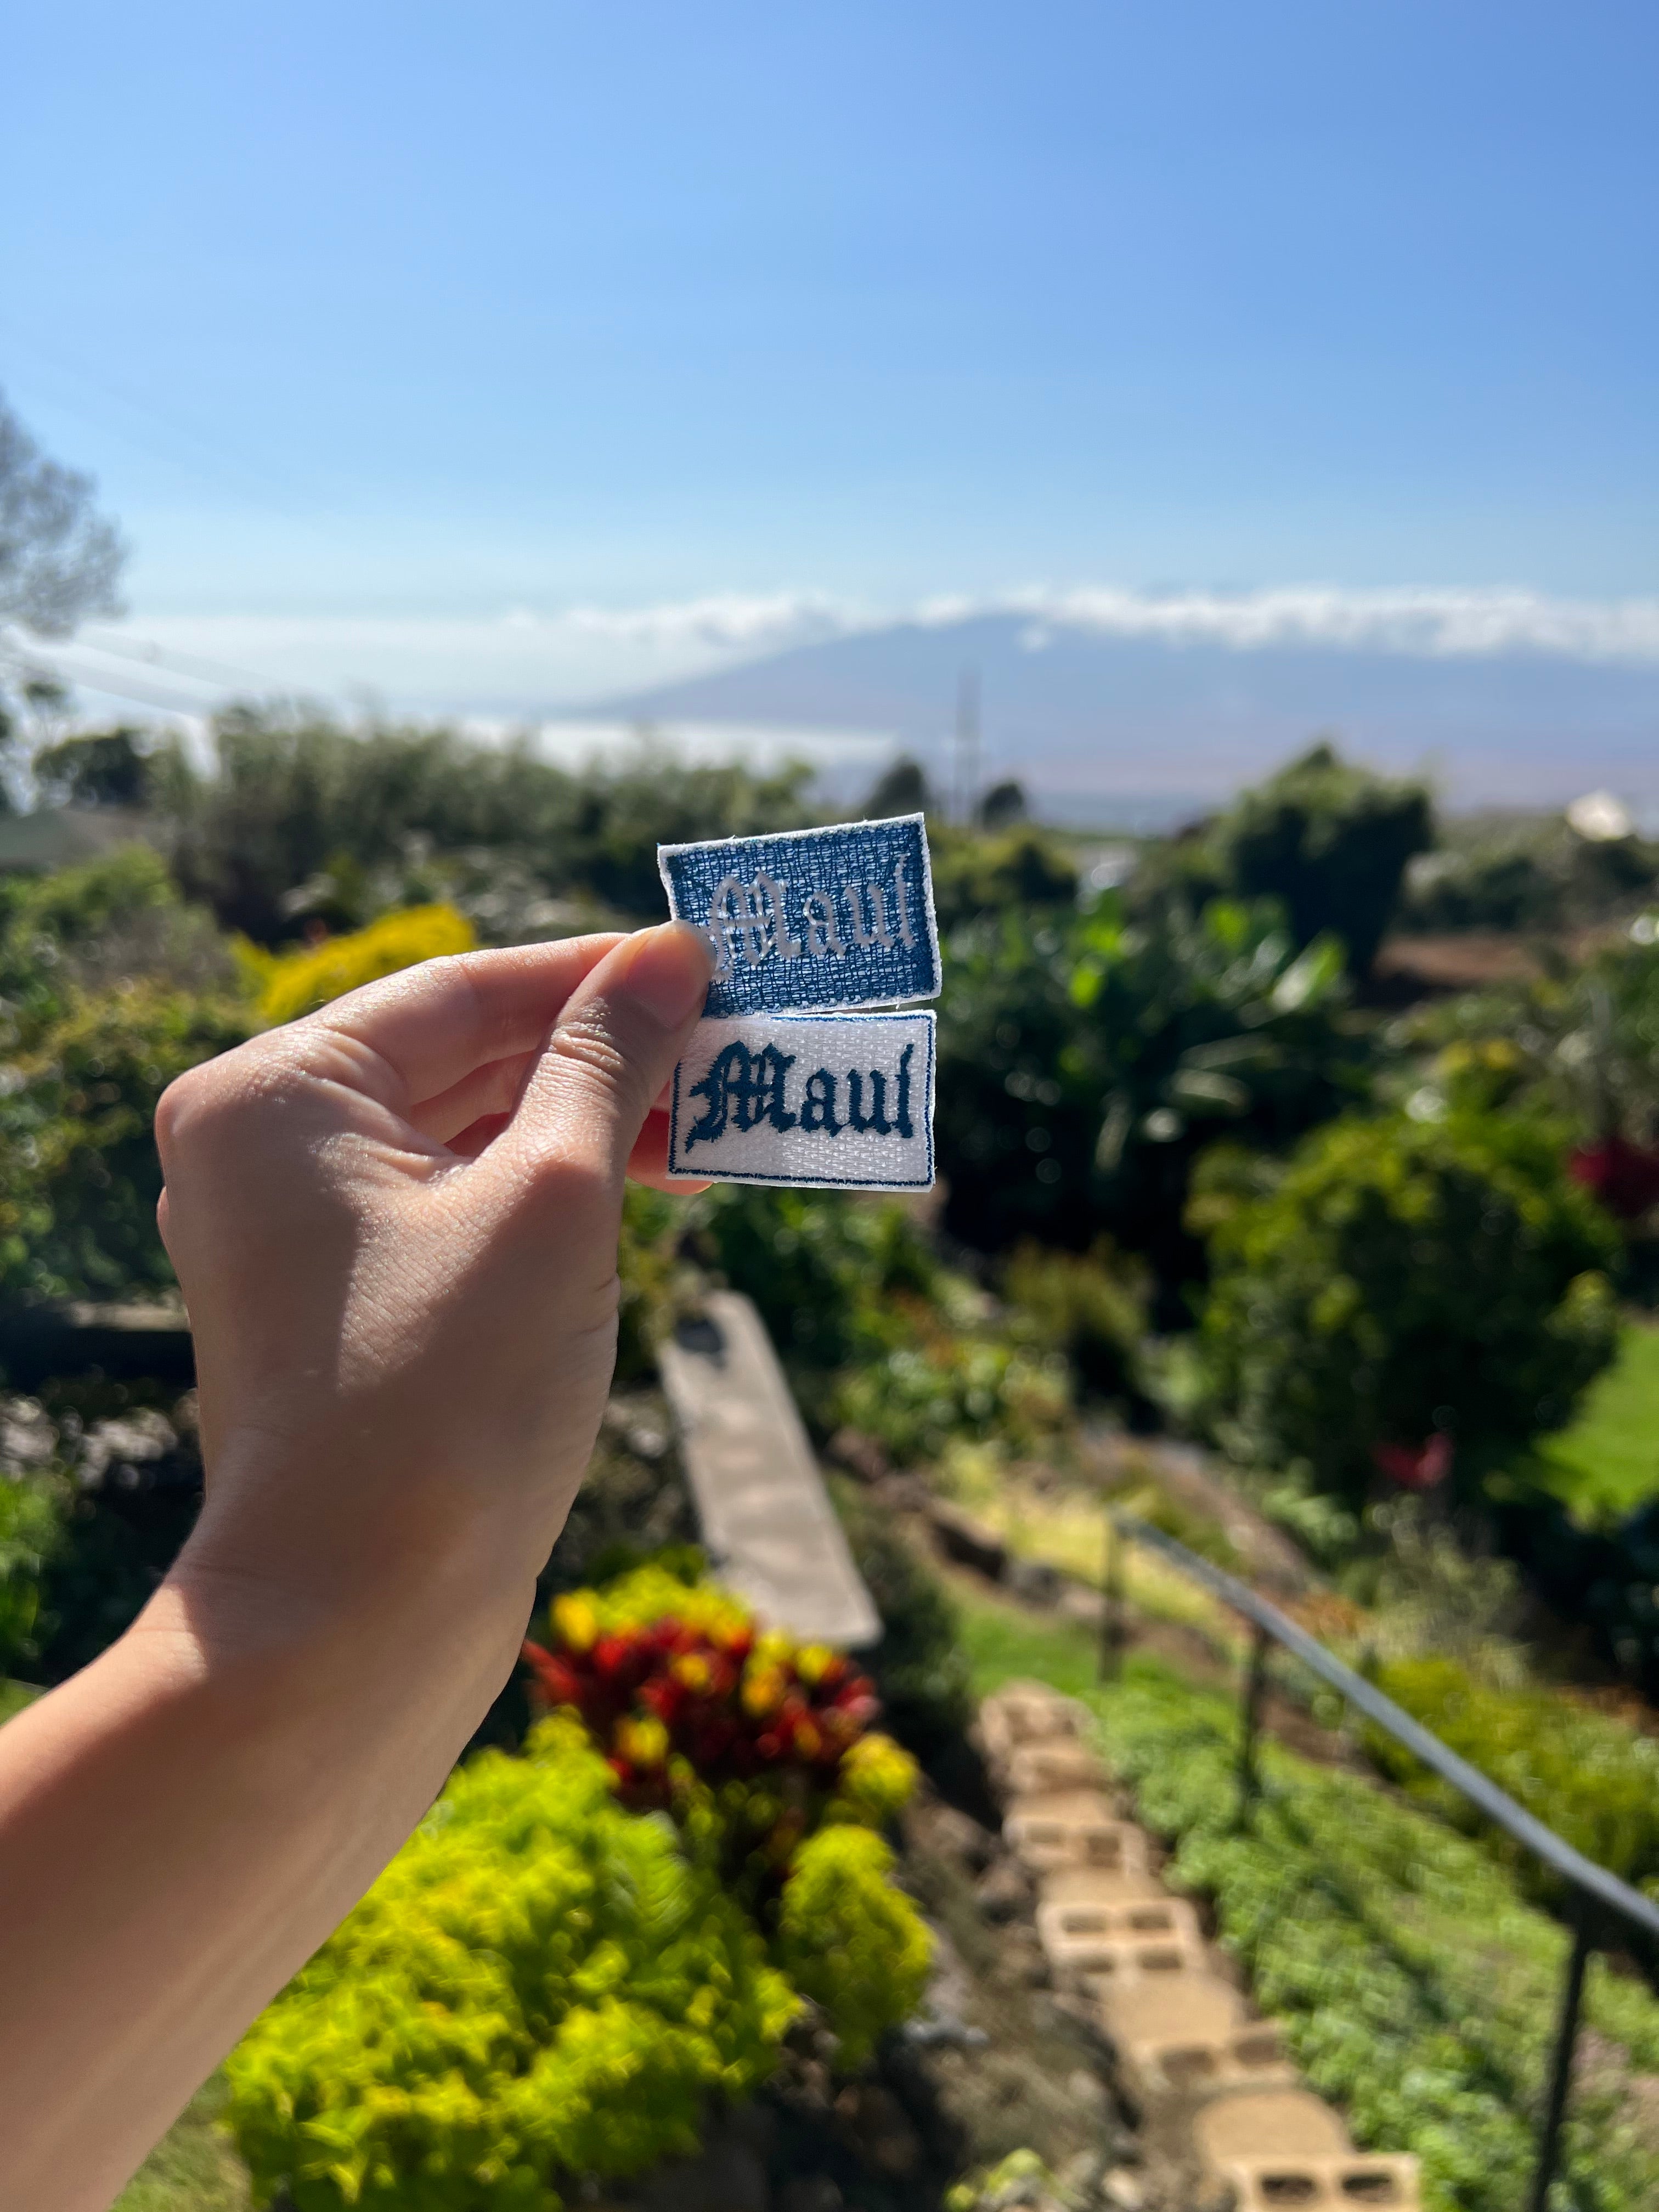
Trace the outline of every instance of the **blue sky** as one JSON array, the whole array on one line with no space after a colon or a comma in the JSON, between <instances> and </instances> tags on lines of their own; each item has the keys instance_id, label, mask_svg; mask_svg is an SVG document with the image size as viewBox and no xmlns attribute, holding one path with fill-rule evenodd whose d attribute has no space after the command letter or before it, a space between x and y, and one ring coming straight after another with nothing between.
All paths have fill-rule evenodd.
<instances>
[{"instance_id":1,"label":"blue sky","mask_svg":"<svg viewBox=\"0 0 1659 2212\"><path fill-rule=\"evenodd\" d=\"M418 635L465 640L575 608L881 606L1030 586L1518 586L1578 599L1651 596L1659 561L1658 15L1649 0L1497 5L1463 0L1164 0L1164 4L747 5L185 5L27 9L9 28L0 384L55 451L94 470L131 535L133 631L244 654L332 635L331 682ZM639 635L571 661L570 686L691 663Z\"/></svg>"}]
</instances>

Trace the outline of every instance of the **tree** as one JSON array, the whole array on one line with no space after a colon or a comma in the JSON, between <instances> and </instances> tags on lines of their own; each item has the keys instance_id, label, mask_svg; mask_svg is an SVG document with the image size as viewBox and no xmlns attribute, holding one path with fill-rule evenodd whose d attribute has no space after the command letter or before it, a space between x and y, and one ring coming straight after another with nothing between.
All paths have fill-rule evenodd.
<instances>
[{"instance_id":1,"label":"tree","mask_svg":"<svg viewBox=\"0 0 1659 2212\"><path fill-rule=\"evenodd\" d=\"M138 730L121 726L106 732L75 736L46 747L35 755L33 769L42 796L51 802L89 806L143 807L148 794L149 764Z\"/></svg>"},{"instance_id":2,"label":"tree","mask_svg":"<svg viewBox=\"0 0 1659 2212\"><path fill-rule=\"evenodd\" d=\"M866 797L860 811L864 818L878 819L933 811L936 804L921 766L908 756L901 755L884 771Z\"/></svg>"},{"instance_id":3,"label":"tree","mask_svg":"<svg viewBox=\"0 0 1659 2212\"><path fill-rule=\"evenodd\" d=\"M1418 784L1389 781L1343 761L1329 744L1321 742L1259 788L1244 793L1217 827L1213 841L1228 884L1242 896L1274 896L1283 902L1297 943L1306 945L1326 931L1342 938L1353 973L1367 975L1397 903L1407 865L1433 843L1432 811L1428 793Z\"/></svg>"},{"instance_id":4,"label":"tree","mask_svg":"<svg viewBox=\"0 0 1659 2212\"><path fill-rule=\"evenodd\" d=\"M114 526L94 509L94 479L52 460L44 453L0 393L0 623L11 623L42 638L64 638L88 617L119 611L116 587L126 550Z\"/></svg>"},{"instance_id":5,"label":"tree","mask_svg":"<svg viewBox=\"0 0 1659 2212\"><path fill-rule=\"evenodd\" d=\"M1381 1479L1425 1488L1450 1479L1467 1493L1539 1436L1565 1425L1583 1389L1613 1356L1618 1315L1605 1271L1616 1253L1613 1224L1564 1171L1559 1130L1532 1115L1458 1112L1442 1121L1347 1115L1307 1137L1271 1188L1253 1196L1199 1186L1210 1218L1214 1283L1203 1324L1230 1440L1241 1455L1269 1468L1301 1461L1321 1486L1357 1499ZM1237 1160L1218 1160L1221 1177L1237 1184Z\"/></svg>"}]
</instances>

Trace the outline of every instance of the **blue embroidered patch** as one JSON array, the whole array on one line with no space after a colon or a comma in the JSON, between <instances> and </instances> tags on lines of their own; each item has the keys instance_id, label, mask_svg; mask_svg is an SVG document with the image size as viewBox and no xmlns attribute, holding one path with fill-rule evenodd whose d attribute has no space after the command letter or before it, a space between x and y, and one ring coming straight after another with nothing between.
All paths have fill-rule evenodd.
<instances>
[{"instance_id":1,"label":"blue embroidered patch","mask_svg":"<svg viewBox=\"0 0 1659 2212\"><path fill-rule=\"evenodd\" d=\"M924 817L919 815L799 832L659 848L659 863L672 916L695 922L709 932L719 964L705 1005L708 1016L892 1005L936 996L940 989L940 964Z\"/></svg>"},{"instance_id":2,"label":"blue embroidered patch","mask_svg":"<svg viewBox=\"0 0 1659 2212\"><path fill-rule=\"evenodd\" d=\"M933 1184L935 1019L930 1011L839 1016L793 1014L719 1018L701 1021L675 1073L672 1093L668 1172L671 1176L825 1188L924 1190Z\"/></svg>"}]
</instances>

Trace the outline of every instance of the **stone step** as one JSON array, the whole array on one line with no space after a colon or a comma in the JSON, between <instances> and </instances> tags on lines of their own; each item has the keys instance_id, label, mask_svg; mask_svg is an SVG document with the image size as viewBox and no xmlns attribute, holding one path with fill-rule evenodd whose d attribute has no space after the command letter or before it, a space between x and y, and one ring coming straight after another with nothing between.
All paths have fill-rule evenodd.
<instances>
[{"instance_id":1,"label":"stone step","mask_svg":"<svg viewBox=\"0 0 1659 2212\"><path fill-rule=\"evenodd\" d=\"M1337 2113L1309 2090L1302 2089L1223 2097L1206 2106L1195 2118L1193 2134L1204 2164L1218 2174L1229 2165L1269 2160L1324 2161L1353 2156L1353 2146Z\"/></svg>"},{"instance_id":2,"label":"stone step","mask_svg":"<svg viewBox=\"0 0 1659 2212\"><path fill-rule=\"evenodd\" d=\"M1167 1899L1168 1893L1153 1874L1126 1867L1115 1871L1100 1866L1067 1865L1054 1869L1041 1878L1038 1894L1042 1905L1114 1908L1119 1905Z\"/></svg>"},{"instance_id":3,"label":"stone step","mask_svg":"<svg viewBox=\"0 0 1659 2212\"><path fill-rule=\"evenodd\" d=\"M1077 1736L1082 1733L1087 1717L1083 1707L1042 1683L1018 1680L1008 1683L981 1705L979 1718L981 1735L988 1753L994 1757L1004 1756L1018 1745Z\"/></svg>"},{"instance_id":4,"label":"stone step","mask_svg":"<svg viewBox=\"0 0 1659 2212\"><path fill-rule=\"evenodd\" d=\"M1179 1972L1204 1976L1208 1964L1207 1951L1191 1906L1176 1899L1132 1903L1114 1908L1040 1905L1036 1917L1039 1940L1052 1968L1070 1984L1099 1996L1105 1983Z\"/></svg>"},{"instance_id":5,"label":"stone step","mask_svg":"<svg viewBox=\"0 0 1659 2212\"><path fill-rule=\"evenodd\" d=\"M1418 2161L1413 2157L1355 2154L1338 2158L1233 2160L1222 2169L1220 2177L1233 2190L1233 2212L1364 2212L1364 2208L1378 2208L1378 2212L1420 2212L1422 2203Z\"/></svg>"},{"instance_id":6,"label":"stone step","mask_svg":"<svg viewBox=\"0 0 1659 2212\"><path fill-rule=\"evenodd\" d=\"M1061 1738L1045 1742L1022 1743L991 1762L994 1779L1008 1796L1017 1797L1076 1789L1088 1789L1105 1793L1109 1788L1109 1776L1097 1755L1081 1741Z\"/></svg>"},{"instance_id":7,"label":"stone step","mask_svg":"<svg viewBox=\"0 0 1659 2212\"><path fill-rule=\"evenodd\" d=\"M1015 1797L1009 1807L1004 1820L1004 1838L1028 1870L1039 1875L1061 1867L1091 1867L1140 1873L1148 1872L1147 1841L1142 1831L1118 1818L1110 1799L1099 1790L1074 1790Z\"/></svg>"},{"instance_id":8,"label":"stone step","mask_svg":"<svg viewBox=\"0 0 1659 2212\"><path fill-rule=\"evenodd\" d=\"M1158 2039L1128 2038L1117 2045L1134 2088L1142 2099L1176 2097L1191 2100L1255 2092L1295 2092L1299 2079L1294 2063L1285 2052L1278 2024L1269 2020L1249 2022L1217 2038L1198 2038L1188 2034Z\"/></svg>"}]
</instances>

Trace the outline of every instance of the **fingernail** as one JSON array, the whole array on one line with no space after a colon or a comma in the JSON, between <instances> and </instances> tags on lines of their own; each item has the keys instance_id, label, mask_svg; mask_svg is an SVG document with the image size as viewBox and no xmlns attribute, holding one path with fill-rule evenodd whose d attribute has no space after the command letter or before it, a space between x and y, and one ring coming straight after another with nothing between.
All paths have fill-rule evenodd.
<instances>
[{"instance_id":1,"label":"fingernail","mask_svg":"<svg viewBox=\"0 0 1659 2212\"><path fill-rule=\"evenodd\" d=\"M673 921L640 931L629 940L631 952L618 987L645 1006L665 1030L676 1029L702 1006L714 969L714 956L703 933L686 921Z\"/></svg>"}]
</instances>

